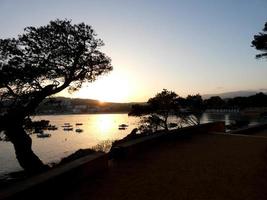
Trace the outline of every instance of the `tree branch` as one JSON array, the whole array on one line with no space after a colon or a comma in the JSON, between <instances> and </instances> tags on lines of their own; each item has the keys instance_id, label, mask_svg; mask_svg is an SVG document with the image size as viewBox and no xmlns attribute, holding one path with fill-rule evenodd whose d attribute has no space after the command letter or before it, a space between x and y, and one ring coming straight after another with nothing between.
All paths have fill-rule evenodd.
<instances>
[{"instance_id":1,"label":"tree branch","mask_svg":"<svg viewBox=\"0 0 267 200\"><path fill-rule=\"evenodd\" d=\"M8 90L13 96L17 96L16 95L12 89L11 87L6 84L5 85L5 86Z\"/></svg>"}]
</instances>

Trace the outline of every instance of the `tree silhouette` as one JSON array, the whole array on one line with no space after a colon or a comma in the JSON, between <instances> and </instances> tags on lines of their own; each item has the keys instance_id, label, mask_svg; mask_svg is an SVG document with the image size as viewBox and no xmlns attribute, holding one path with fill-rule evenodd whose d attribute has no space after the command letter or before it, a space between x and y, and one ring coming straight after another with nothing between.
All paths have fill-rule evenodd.
<instances>
[{"instance_id":1,"label":"tree silhouette","mask_svg":"<svg viewBox=\"0 0 267 200\"><path fill-rule=\"evenodd\" d=\"M211 98L205 100L204 102L207 108L214 108L219 109L224 107L225 105L225 101L219 96L214 96L210 97Z\"/></svg>"},{"instance_id":2,"label":"tree silhouette","mask_svg":"<svg viewBox=\"0 0 267 200\"><path fill-rule=\"evenodd\" d=\"M188 109L187 115L183 117L187 124L192 125L200 124L200 119L205 109L204 108L203 100L201 96L198 94L194 95L188 95L186 99L185 98L186 105L187 111Z\"/></svg>"},{"instance_id":3,"label":"tree silhouette","mask_svg":"<svg viewBox=\"0 0 267 200\"><path fill-rule=\"evenodd\" d=\"M112 70L111 59L98 49L104 45L101 39L96 38L96 34L92 27L82 23L76 24L72 24L70 19L51 21L47 26L33 27L28 27L24 29L24 33L16 38L0 39L0 91L1 99L0 132L3 131L14 146L17 159L22 167L29 173L35 173L47 168L39 158L34 153L31 148L32 140L25 131L23 126L26 118L33 114L38 105L47 97L57 93L67 88L71 91L79 90L84 82L92 82L99 76L107 73Z\"/></svg>"},{"instance_id":4,"label":"tree silhouette","mask_svg":"<svg viewBox=\"0 0 267 200\"><path fill-rule=\"evenodd\" d=\"M163 91L155 95L155 97L149 99L146 105L133 105L129 115L138 116L144 116L142 120L142 124L141 128L144 129L152 129L156 131L158 128L162 128L166 130L168 130L168 119L170 115L174 113L174 111L178 109L178 100L177 102L178 95L174 92L163 89Z\"/></svg>"},{"instance_id":5,"label":"tree silhouette","mask_svg":"<svg viewBox=\"0 0 267 200\"><path fill-rule=\"evenodd\" d=\"M187 99L180 97L174 92L163 89L163 91L155 95L155 97L149 99L147 103L143 105L133 105L129 115L142 117L141 124L139 128L143 132L151 131L153 132L159 129L163 129L167 131L169 130L169 127L182 127L185 125L194 125L199 124L199 115L203 109L202 103L202 99L200 95L196 95L188 96ZM169 123L168 120L170 116L172 116L174 121L178 123Z\"/></svg>"},{"instance_id":6,"label":"tree silhouette","mask_svg":"<svg viewBox=\"0 0 267 200\"><path fill-rule=\"evenodd\" d=\"M254 36L254 40L252 42L252 47L254 47L258 50L264 52L259 54L258 55L257 53L256 58L267 58L267 22L266 22L262 32L257 35Z\"/></svg>"}]
</instances>

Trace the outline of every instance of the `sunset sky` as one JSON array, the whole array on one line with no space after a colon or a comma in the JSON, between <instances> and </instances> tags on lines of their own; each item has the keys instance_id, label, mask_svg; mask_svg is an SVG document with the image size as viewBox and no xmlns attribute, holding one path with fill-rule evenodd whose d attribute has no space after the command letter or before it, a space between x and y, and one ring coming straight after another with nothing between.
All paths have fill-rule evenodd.
<instances>
[{"instance_id":1,"label":"sunset sky","mask_svg":"<svg viewBox=\"0 0 267 200\"><path fill-rule=\"evenodd\" d=\"M83 88L78 92L71 95L71 97L76 97L96 99L103 101L127 102L134 101L145 101L150 97L164 88L175 91L182 96L198 93L202 94L217 93L240 90L263 90L267 88L267 60L256 60L255 56L258 52L250 46L254 35L261 31L267 19L267 0L261 0L166 0L101 0L56 0L0 0L0 38L14 37L23 32L23 27L46 25L50 20L67 18L72 19L73 23L85 22L94 28L99 38L103 39L105 45L102 50L111 58L114 69L110 74ZM61 95L70 95L64 91Z\"/></svg>"}]
</instances>

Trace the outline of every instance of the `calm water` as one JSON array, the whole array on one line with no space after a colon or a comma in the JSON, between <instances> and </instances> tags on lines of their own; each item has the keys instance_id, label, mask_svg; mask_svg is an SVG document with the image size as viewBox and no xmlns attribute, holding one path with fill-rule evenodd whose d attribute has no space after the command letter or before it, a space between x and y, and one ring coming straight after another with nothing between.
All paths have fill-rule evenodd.
<instances>
[{"instance_id":1,"label":"calm water","mask_svg":"<svg viewBox=\"0 0 267 200\"><path fill-rule=\"evenodd\" d=\"M92 147L102 142L102 141L119 139L125 136L134 128L138 125L139 118L130 117L126 114L87 114L83 115L60 115L38 116L33 117L33 120L39 120L43 119L50 120L50 124L58 126L58 130L52 131L45 131L45 133L50 133L52 137L46 138L39 138L35 135L31 135L33 142L33 150L40 158L40 159L46 163L53 162L58 162L62 158L67 156L79 149ZM12 144L9 142L0 142L0 176L8 172L22 170L15 157L15 153ZM61 126L65 123L70 123L74 129L77 127L83 129L83 133L76 133L75 131L64 131ZM118 130L118 126L123 123L129 125L128 129L124 130ZM84 123L80 126L76 126L75 123Z\"/></svg>"},{"instance_id":2,"label":"calm water","mask_svg":"<svg viewBox=\"0 0 267 200\"><path fill-rule=\"evenodd\" d=\"M104 141L120 139L130 133L132 129L138 126L139 118L134 117L130 117L126 114L86 114L82 115L59 115L39 116L35 116L32 120L39 120L43 119L50 120L51 124L57 126L59 130L51 131L44 131L51 134L52 136L48 138L37 138L36 135L32 135L34 152L46 163L57 162L63 157L67 156L79 149L92 147ZM4 177L9 172L21 170L21 169L15 157L15 153L12 144L9 142L0 142L0 176ZM219 120L224 121L228 124L232 120L240 118L239 114L210 114L204 113L201 119L201 123L205 123ZM74 125L77 123L83 123L83 125L78 127L84 130L82 133L77 133L73 131L63 131L62 125L65 123L70 123L74 129L78 126ZM123 123L129 125L128 129L124 130L118 130L118 126ZM256 120L252 120L252 125L259 122Z\"/></svg>"}]
</instances>

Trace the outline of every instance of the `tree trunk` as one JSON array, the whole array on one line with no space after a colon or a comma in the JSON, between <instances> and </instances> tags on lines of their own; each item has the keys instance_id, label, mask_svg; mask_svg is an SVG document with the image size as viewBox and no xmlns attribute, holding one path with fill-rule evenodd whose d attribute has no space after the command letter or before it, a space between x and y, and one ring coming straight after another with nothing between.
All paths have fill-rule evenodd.
<instances>
[{"instance_id":1,"label":"tree trunk","mask_svg":"<svg viewBox=\"0 0 267 200\"><path fill-rule=\"evenodd\" d=\"M168 116L169 115L165 116L164 123L164 128L167 132L168 130Z\"/></svg>"},{"instance_id":2,"label":"tree trunk","mask_svg":"<svg viewBox=\"0 0 267 200\"><path fill-rule=\"evenodd\" d=\"M13 107L9 109L7 114L0 117L0 131L4 130L7 137L12 142L15 149L16 157L19 163L24 170L28 173L33 174L47 170L50 166L44 164L32 150L32 142L31 138L25 131L23 127L23 123L26 117L33 113L38 106L46 97L56 93L64 89L68 86L71 81L67 81L61 86L55 89L52 89L56 86L52 84L45 87L41 91L33 92L27 95L23 98L19 99Z\"/></svg>"},{"instance_id":3,"label":"tree trunk","mask_svg":"<svg viewBox=\"0 0 267 200\"><path fill-rule=\"evenodd\" d=\"M6 129L6 134L9 139L13 144L15 149L16 157L18 161L21 166L27 173L32 174L38 173L46 170L49 168L48 166L43 164L43 163L38 157L32 150L32 140L30 136L26 133L22 126L18 126L14 125Z\"/></svg>"}]
</instances>

